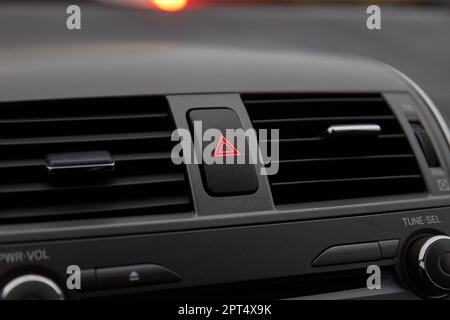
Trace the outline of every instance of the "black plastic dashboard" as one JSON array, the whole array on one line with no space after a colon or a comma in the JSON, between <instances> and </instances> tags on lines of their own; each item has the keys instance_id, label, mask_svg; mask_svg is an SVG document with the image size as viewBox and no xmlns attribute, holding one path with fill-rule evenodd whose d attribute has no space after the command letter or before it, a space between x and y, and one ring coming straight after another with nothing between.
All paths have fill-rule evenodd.
<instances>
[{"instance_id":1,"label":"black plastic dashboard","mask_svg":"<svg viewBox=\"0 0 450 320\"><path fill-rule=\"evenodd\" d=\"M35 106L36 112L48 102L61 107L88 104L94 109L97 101L107 106L110 97L114 108L131 108L127 99L160 99L166 103L175 128L189 129L188 111L224 108L234 110L245 130L255 126L244 97L266 97L288 99L309 99L313 97L351 97L383 100L388 106L398 123L415 159L424 187L419 192L302 203L302 194L297 195L299 202L278 205L273 196L273 183L265 176L258 175L258 190L251 195L213 196L205 190L199 165L187 165L184 174L188 185L189 209L171 213L136 214L125 211L111 217L90 213L90 217L0 222L0 283L4 292L17 277L30 274L43 276L64 288L67 266L79 265L83 274L82 290L62 290L65 298L97 298L107 296L183 296L221 291L227 286L259 287L266 285L265 297L290 298L386 298L445 297L444 293L430 289L430 284L417 285L407 258L410 249L418 238L450 235L448 172L450 164L448 149L450 139L448 127L436 107L417 85L396 70L380 62L359 57L305 53L261 52L257 50L188 45L160 42L147 43L130 41L118 44L88 43L69 46L36 46L25 51L19 48L1 49L0 60L8 62L2 64L0 76L0 110L13 110L17 104ZM382 291L365 289L365 268L374 264L379 265L386 276ZM434 150L439 163L431 166L413 127L418 122L430 139L427 147ZM131 278L132 271L140 274L143 284ZM30 129L23 129L26 134L37 134ZM254 296L256 290L248 292L246 298ZM10 142L0 139L0 147ZM23 122L24 114L14 120Z\"/></svg>"}]
</instances>

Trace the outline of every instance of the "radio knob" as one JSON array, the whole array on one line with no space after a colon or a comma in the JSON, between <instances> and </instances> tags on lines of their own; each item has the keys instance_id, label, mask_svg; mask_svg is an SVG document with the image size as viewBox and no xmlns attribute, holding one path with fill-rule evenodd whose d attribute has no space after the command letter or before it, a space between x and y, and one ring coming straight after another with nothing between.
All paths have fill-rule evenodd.
<instances>
[{"instance_id":1,"label":"radio knob","mask_svg":"<svg viewBox=\"0 0 450 320\"><path fill-rule=\"evenodd\" d=\"M411 286L420 294L432 298L441 298L447 296L450 292L450 237L441 235L435 236L425 236L418 239L413 242L406 253L406 266Z\"/></svg>"},{"instance_id":2,"label":"radio knob","mask_svg":"<svg viewBox=\"0 0 450 320\"><path fill-rule=\"evenodd\" d=\"M55 282L48 278L43 276L32 274L27 274L15 278L6 284L1 291L1 298L7 300L64 300L64 295L60 287Z\"/></svg>"}]
</instances>

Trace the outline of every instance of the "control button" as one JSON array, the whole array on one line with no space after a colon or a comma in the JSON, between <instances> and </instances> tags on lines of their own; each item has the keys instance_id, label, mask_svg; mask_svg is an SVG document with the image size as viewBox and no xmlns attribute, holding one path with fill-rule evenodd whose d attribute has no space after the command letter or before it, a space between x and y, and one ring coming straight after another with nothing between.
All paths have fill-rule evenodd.
<instances>
[{"instance_id":1,"label":"control button","mask_svg":"<svg viewBox=\"0 0 450 320\"><path fill-rule=\"evenodd\" d=\"M429 239L424 243L419 252L419 265L431 282L435 284L439 288L446 291L450 291L450 274L444 271L450 269L448 256L450 253L450 238L445 236L436 236Z\"/></svg>"},{"instance_id":2,"label":"control button","mask_svg":"<svg viewBox=\"0 0 450 320\"><path fill-rule=\"evenodd\" d=\"M29 274L15 278L5 285L1 293L1 298L7 300L64 300L64 294L57 284L48 278L39 275Z\"/></svg>"},{"instance_id":3,"label":"control button","mask_svg":"<svg viewBox=\"0 0 450 320\"><path fill-rule=\"evenodd\" d=\"M97 269L97 280L98 288L102 289L117 288L121 288L137 286L149 285L163 283L177 282L181 279L177 274L166 268L158 265L146 264L148 265L138 265Z\"/></svg>"},{"instance_id":4,"label":"control button","mask_svg":"<svg viewBox=\"0 0 450 320\"><path fill-rule=\"evenodd\" d=\"M396 240L389 240L379 241L379 244L381 249L382 259L391 259L396 257L397 255L398 248L399 244L399 239L394 239Z\"/></svg>"},{"instance_id":5,"label":"control button","mask_svg":"<svg viewBox=\"0 0 450 320\"><path fill-rule=\"evenodd\" d=\"M410 285L418 294L433 298L441 298L446 296L450 291L450 237L441 235L429 236L425 235L417 239L407 248L405 264L407 277L410 281Z\"/></svg>"},{"instance_id":6,"label":"control button","mask_svg":"<svg viewBox=\"0 0 450 320\"><path fill-rule=\"evenodd\" d=\"M195 136L195 142L202 141L200 138L207 129L216 129L220 131L222 135L219 141L203 141L202 152L208 146L211 151L211 157L221 157L224 164L219 164L215 163L211 164L203 163L201 167L204 185L207 192L214 196L219 196L249 194L256 192L258 188L258 182L255 170L255 165L249 162L248 141L245 141L245 149L240 151L237 145L237 141L229 141L226 136L226 129L242 129L241 123L237 115L233 110L224 108L217 108L215 109L209 109L193 110L188 113L190 124ZM197 132L195 124L196 121L201 121L203 132ZM228 157L233 157L233 163L226 163ZM216 143L216 146L209 146L212 142Z\"/></svg>"},{"instance_id":7,"label":"control button","mask_svg":"<svg viewBox=\"0 0 450 320\"><path fill-rule=\"evenodd\" d=\"M377 260L381 260L381 251L378 243L375 242L368 243L354 244L334 246L326 250L317 257L313 262L312 266L322 266L353 263Z\"/></svg>"}]
</instances>

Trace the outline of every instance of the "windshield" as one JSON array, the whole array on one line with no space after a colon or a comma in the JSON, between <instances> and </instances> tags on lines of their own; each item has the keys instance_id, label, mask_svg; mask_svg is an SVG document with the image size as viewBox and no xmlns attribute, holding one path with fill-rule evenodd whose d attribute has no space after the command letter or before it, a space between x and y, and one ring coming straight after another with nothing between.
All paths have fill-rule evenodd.
<instances>
[{"instance_id":1,"label":"windshield","mask_svg":"<svg viewBox=\"0 0 450 320\"><path fill-rule=\"evenodd\" d=\"M390 64L404 72L414 79L429 93L438 105L450 106L450 59L450 43L448 33L450 29L450 0L389 0L383 1L361 0L348 1L332 0L154 0L55 0L51 1L17 0L2 0L0 4L0 47L9 50L18 47L26 47L30 49L72 47L80 49L108 44L113 56L115 47L141 42L155 46L179 45L198 46L217 49L254 50L267 52L281 51L293 54L304 52L318 52L333 55L355 55L368 57Z\"/></svg>"},{"instance_id":2,"label":"windshield","mask_svg":"<svg viewBox=\"0 0 450 320\"><path fill-rule=\"evenodd\" d=\"M140 7L146 8L144 7L159 9L165 11L176 11L184 9L203 8L207 7L240 5L255 6L292 5L327 5L331 6L344 5L369 5L373 3L373 1L363 0L99 0L106 2L129 6ZM378 5L433 5L437 5L450 4L450 0L383 0L375 2Z\"/></svg>"}]
</instances>

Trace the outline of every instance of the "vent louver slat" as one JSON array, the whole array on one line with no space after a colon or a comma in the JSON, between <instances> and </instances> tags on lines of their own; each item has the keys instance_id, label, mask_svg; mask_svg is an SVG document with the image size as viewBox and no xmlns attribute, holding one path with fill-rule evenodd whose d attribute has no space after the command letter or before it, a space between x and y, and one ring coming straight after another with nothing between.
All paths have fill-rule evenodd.
<instances>
[{"instance_id":1,"label":"vent louver slat","mask_svg":"<svg viewBox=\"0 0 450 320\"><path fill-rule=\"evenodd\" d=\"M162 97L135 97L131 98L102 98L25 102L0 103L0 201L1 205L0 222L12 219L26 219L36 221L51 219L95 218L109 216L190 212L192 210L188 187L183 166L177 166L172 163L170 156L172 145L170 136L174 126L169 114L166 100ZM67 174L49 174L46 165L46 155L73 152L89 152L92 151L108 151L115 163L115 169L111 172Z\"/></svg>"},{"instance_id":2,"label":"vent louver slat","mask_svg":"<svg viewBox=\"0 0 450 320\"><path fill-rule=\"evenodd\" d=\"M255 129L279 129L279 146L280 156L278 173L269 177L274 200L276 204L285 204L401 194L427 192L418 166L407 139L398 121L389 106L380 95L297 96L287 95L266 96L256 95L246 95L242 97ZM330 126L374 124L382 127L378 137L374 139L349 139L333 140L325 138L324 133Z\"/></svg>"}]
</instances>

